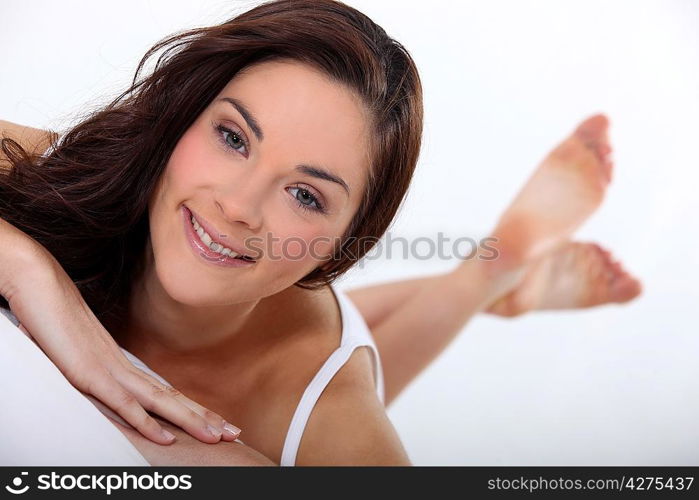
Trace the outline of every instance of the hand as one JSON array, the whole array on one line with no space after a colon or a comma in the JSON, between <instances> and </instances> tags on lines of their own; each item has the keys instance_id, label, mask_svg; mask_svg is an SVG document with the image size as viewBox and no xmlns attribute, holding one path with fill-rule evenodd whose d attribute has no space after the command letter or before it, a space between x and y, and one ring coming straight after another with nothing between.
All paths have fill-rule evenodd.
<instances>
[{"instance_id":1,"label":"hand","mask_svg":"<svg viewBox=\"0 0 699 500\"><path fill-rule=\"evenodd\" d=\"M27 235L16 251L22 254L12 261L12 273L3 274L0 292L7 299L13 313L21 323L20 329L34 341L61 371L72 385L85 394L93 396L115 412L145 437L158 444L171 444L175 435L165 433L163 428L146 410L156 413L205 443L216 443L220 440L233 441L238 437L240 430L228 424L233 433L223 428L226 423L222 417L191 400L172 387L166 386L130 363L114 340L86 304L74 283L51 254Z\"/></svg>"}]
</instances>

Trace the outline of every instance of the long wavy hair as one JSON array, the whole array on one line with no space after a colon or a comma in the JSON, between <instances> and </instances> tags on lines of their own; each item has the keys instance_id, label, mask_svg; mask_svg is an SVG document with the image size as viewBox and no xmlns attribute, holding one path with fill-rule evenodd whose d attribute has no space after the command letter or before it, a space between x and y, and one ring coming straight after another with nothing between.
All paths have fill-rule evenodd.
<instances>
[{"instance_id":1,"label":"long wavy hair","mask_svg":"<svg viewBox=\"0 0 699 500\"><path fill-rule=\"evenodd\" d=\"M312 289L331 283L364 256L388 229L405 197L419 156L423 123L422 89L417 69L407 50L364 14L340 2L331 0L280 0L262 4L219 25L178 32L158 42L141 58L130 87L101 109L93 112L61 136L54 135L50 154L28 153L14 140L5 137L0 144L12 167L0 172L0 217L35 239L53 255L73 281L91 310L109 331L124 319L132 283L141 275L149 230L147 205L156 184L181 136L235 75L248 65L268 60L289 59L309 63L357 94L370 112L372 125L369 173L361 204L347 229L335 256L297 282L297 286ZM148 59L164 48L151 75L138 79Z\"/></svg>"}]
</instances>

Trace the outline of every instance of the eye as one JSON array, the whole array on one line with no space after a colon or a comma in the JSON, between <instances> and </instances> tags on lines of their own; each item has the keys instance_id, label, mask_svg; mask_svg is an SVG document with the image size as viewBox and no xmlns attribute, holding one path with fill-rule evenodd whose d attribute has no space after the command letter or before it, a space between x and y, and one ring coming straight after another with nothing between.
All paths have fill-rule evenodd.
<instances>
[{"instance_id":1,"label":"eye","mask_svg":"<svg viewBox=\"0 0 699 500\"><path fill-rule=\"evenodd\" d=\"M309 189L299 186L295 186L288 189L297 191L292 195L302 209L319 213L325 213L325 209L319 200ZM311 205L315 203L315 206Z\"/></svg>"},{"instance_id":2,"label":"eye","mask_svg":"<svg viewBox=\"0 0 699 500\"><path fill-rule=\"evenodd\" d=\"M222 125L216 125L215 128L216 129L219 142L223 144L225 148L231 149L242 154L247 157L249 149L249 145L244 133L239 130L232 130Z\"/></svg>"}]
</instances>

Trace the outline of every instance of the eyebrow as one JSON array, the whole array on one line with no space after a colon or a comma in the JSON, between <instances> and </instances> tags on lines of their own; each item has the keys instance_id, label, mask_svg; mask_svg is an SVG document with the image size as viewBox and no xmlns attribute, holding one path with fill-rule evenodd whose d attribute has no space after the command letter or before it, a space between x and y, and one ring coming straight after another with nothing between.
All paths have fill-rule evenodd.
<instances>
[{"instance_id":1,"label":"eyebrow","mask_svg":"<svg viewBox=\"0 0 699 500\"><path fill-rule=\"evenodd\" d=\"M350 189L348 185L342 178L319 166L309 165L297 165L296 170L316 178L336 183L342 187L349 197ZM230 97L222 97L217 101L229 102L242 116L259 141L263 141L264 135L257 121L250 111L237 99Z\"/></svg>"},{"instance_id":2,"label":"eyebrow","mask_svg":"<svg viewBox=\"0 0 699 500\"><path fill-rule=\"evenodd\" d=\"M253 132L258 140L258 141L262 141L264 139L264 135L257 121L248 109L238 100L234 98L228 97L223 97L217 100L219 101L228 102L241 114L249 127Z\"/></svg>"},{"instance_id":3,"label":"eyebrow","mask_svg":"<svg viewBox=\"0 0 699 500\"><path fill-rule=\"evenodd\" d=\"M306 165L298 165L295 170L320 179L330 181L335 183L341 186L349 197L350 189L346 182L340 177L335 175L323 168L318 166Z\"/></svg>"}]
</instances>

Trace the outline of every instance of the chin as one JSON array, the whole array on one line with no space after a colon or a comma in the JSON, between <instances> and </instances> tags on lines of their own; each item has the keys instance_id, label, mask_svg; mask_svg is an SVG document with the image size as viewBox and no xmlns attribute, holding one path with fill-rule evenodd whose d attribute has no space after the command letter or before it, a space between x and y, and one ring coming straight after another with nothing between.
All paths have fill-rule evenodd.
<instances>
[{"instance_id":1,"label":"chin","mask_svg":"<svg viewBox=\"0 0 699 500\"><path fill-rule=\"evenodd\" d=\"M206 273L184 266L180 262L172 261L165 264L156 260L155 267L157 280L164 293L173 300L184 305L195 307L201 307L223 305L251 300L240 293L244 288L237 290L233 282L225 283L223 278L216 280Z\"/></svg>"}]
</instances>

